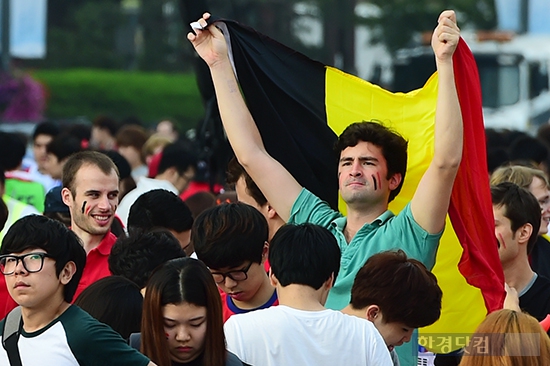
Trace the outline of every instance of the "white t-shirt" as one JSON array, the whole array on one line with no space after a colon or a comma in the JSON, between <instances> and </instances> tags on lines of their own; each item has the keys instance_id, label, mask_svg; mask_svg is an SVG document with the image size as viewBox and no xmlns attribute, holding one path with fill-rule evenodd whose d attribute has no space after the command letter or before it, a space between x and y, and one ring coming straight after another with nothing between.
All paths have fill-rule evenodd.
<instances>
[{"instance_id":1,"label":"white t-shirt","mask_svg":"<svg viewBox=\"0 0 550 366\"><path fill-rule=\"evenodd\" d=\"M272 366L291 365L310 366L329 365L362 366L368 365L385 366L393 366L389 351L383 339L372 323L367 320L347 315L335 310L311 311L298 310L282 305L248 313L234 315L225 323L224 327L227 343L227 349L238 356L245 363L257 366Z\"/></svg>"}]
</instances>

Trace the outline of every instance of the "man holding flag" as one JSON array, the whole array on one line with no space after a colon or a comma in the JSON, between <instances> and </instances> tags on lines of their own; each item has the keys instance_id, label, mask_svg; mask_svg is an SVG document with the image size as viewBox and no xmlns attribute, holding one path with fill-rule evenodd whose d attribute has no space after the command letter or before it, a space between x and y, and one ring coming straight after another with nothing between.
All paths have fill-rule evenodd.
<instances>
[{"instance_id":1,"label":"man holding flag","mask_svg":"<svg viewBox=\"0 0 550 366\"><path fill-rule=\"evenodd\" d=\"M356 273L372 254L391 249L403 249L408 256L419 260L429 268L433 267L438 245L444 226L454 180L462 157L463 139L463 124L455 83L452 57L458 43L460 35L454 11L444 11L440 16L432 40L439 78L435 123L433 159L420 181L411 201L397 216L388 210L388 205L401 189L407 165L407 140L378 122L361 122L352 124L340 135L337 145L340 155L338 165L338 183L341 196L346 203L347 217L342 215L306 189L276 160L267 152L255 122L243 98L231 64L225 38L218 28L206 25L210 15L206 14L197 22L203 29L194 28L196 34L189 33L188 38L210 68L224 127L237 158L282 218L290 223L312 222L328 228L336 237L342 250L341 269L326 304L328 308L341 309L349 303L351 289Z\"/></svg>"}]
</instances>

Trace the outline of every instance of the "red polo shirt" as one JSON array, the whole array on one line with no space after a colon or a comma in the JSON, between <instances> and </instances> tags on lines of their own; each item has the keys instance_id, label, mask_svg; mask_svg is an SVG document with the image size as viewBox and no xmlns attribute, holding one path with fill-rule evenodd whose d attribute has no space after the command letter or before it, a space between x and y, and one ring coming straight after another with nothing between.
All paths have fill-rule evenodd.
<instances>
[{"instance_id":1,"label":"red polo shirt","mask_svg":"<svg viewBox=\"0 0 550 366\"><path fill-rule=\"evenodd\" d=\"M108 264L108 258L112 248L118 238L109 231L104 237L98 246L90 251L87 255L86 262L81 280L78 285L76 292L73 298L73 302L87 286L100 279L111 275Z\"/></svg>"},{"instance_id":2,"label":"red polo shirt","mask_svg":"<svg viewBox=\"0 0 550 366\"><path fill-rule=\"evenodd\" d=\"M0 319L2 319L13 309L17 306L17 303L13 300L8 291L5 279L5 276L0 274Z\"/></svg>"}]
</instances>

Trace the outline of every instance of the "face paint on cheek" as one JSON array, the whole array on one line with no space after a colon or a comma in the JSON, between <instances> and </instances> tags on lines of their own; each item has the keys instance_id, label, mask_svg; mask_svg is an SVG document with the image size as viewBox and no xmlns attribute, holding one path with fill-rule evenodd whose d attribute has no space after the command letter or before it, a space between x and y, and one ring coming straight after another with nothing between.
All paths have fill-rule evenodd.
<instances>
[{"instance_id":1,"label":"face paint on cheek","mask_svg":"<svg viewBox=\"0 0 550 366\"><path fill-rule=\"evenodd\" d=\"M373 173L372 177L373 181L374 190L377 190L377 181L375 176Z\"/></svg>"},{"instance_id":2,"label":"face paint on cheek","mask_svg":"<svg viewBox=\"0 0 550 366\"><path fill-rule=\"evenodd\" d=\"M83 215L85 212L85 210L87 202L88 201L84 201L82 207L81 212L82 210Z\"/></svg>"},{"instance_id":3,"label":"face paint on cheek","mask_svg":"<svg viewBox=\"0 0 550 366\"><path fill-rule=\"evenodd\" d=\"M166 332L165 335L168 340L169 338L169 333Z\"/></svg>"},{"instance_id":4,"label":"face paint on cheek","mask_svg":"<svg viewBox=\"0 0 550 366\"><path fill-rule=\"evenodd\" d=\"M506 245L504 239L503 240L502 234L499 233L498 236L499 241L503 248L506 249Z\"/></svg>"}]
</instances>

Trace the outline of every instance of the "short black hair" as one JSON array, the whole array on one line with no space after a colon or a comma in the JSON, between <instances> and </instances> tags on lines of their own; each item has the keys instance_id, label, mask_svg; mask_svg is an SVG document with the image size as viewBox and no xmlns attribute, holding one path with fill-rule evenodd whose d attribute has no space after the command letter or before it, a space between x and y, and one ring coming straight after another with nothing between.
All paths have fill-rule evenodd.
<instances>
[{"instance_id":1,"label":"short black hair","mask_svg":"<svg viewBox=\"0 0 550 366\"><path fill-rule=\"evenodd\" d=\"M534 246L538 236L539 229L541 225L541 210L540 205L532 193L525 189L511 182L503 182L499 184L491 186L492 204L497 207L504 207L505 211L503 215L511 221L511 229L514 233L525 224L530 224L533 230L527 244L527 253L529 254Z\"/></svg>"},{"instance_id":2,"label":"short black hair","mask_svg":"<svg viewBox=\"0 0 550 366\"><path fill-rule=\"evenodd\" d=\"M251 206L243 203L227 203L208 209L199 215L195 221L191 234L191 242L194 246L197 257L209 267L216 269L239 266L247 261L261 264L264 245L268 239L268 225L266 219L258 210Z\"/></svg>"},{"instance_id":3,"label":"short black hair","mask_svg":"<svg viewBox=\"0 0 550 366\"><path fill-rule=\"evenodd\" d=\"M119 127L118 123L112 118L108 116L102 115L96 117L92 123L93 127L96 127L108 131L110 135L114 137L118 131Z\"/></svg>"},{"instance_id":4,"label":"short black hair","mask_svg":"<svg viewBox=\"0 0 550 366\"><path fill-rule=\"evenodd\" d=\"M155 189L141 195L130 208L128 219L128 230L131 234L136 230L147 231L156 228L165 228L180 233L191 229L193 224L193 219L191 211L182 199L172 192L162 189Z\"/></svg>"},{"instance_id":5,"label":"short black hair","mask_svg":"<svg viewBox=\"0 0 550 366\"><path fill-rule=\"evenodd\" d=\"M270 244L269 257L272 273L283 287L292 284L299 284L311 287L317 291L333 273L335 280L339 272L341 252L335 237L327 229L317 225L306 223L298 225L287 224L280 228L274 236Z\"/></svg>"},{"instance_id":6,"label":"short black hair","mask_svg":"<svg viewBox=\"0 0 550 366\"><path fill-rule=\"evenodd\" d=\"M185 253L181 247L178 240L169 232L164 230L156 230L151 232L141 233L136 233L127 237L119 237L114 245L108 258L109 268L112 274L122 276L132 281L140 288L145 288L151 274L155 268L171 259L185 257Z\"/></svg>"},{"instance_id":7,"label":"short black hair","mask_svg":"<svg viewBox=\"0 0 550 366\"><path fill-rule=\"evenodd\" d=\"M235 186L241 177L244 179L245 184L247 193L254 199L259 206L263 206L267 204L267 200L265 196L244 168L238 161L234 156L228 164L226 175L227 175L227 183L233 186Z\"/></svg>"},{"instance_id":8,"label":"short black hair","mask_svg":"<svg viewBox=\"0 0 550 366\"><path fill-rule=\"evenodd\" d=\"M11 133L0 131L0 166L4 171L8 171L16 169L21 163L26 152L26 138L22 135L18 133Z\"/></svg>"},{"instance_id":9,"label":"short black hair","mask_svg":"<svg viewBox=\"0 0 550 366\"><path fill-rule=\"evenodd\" d=\"M66 125L62 131L63 134L68 134L74 137L81 142L88 142L91 138L91 134L92 128L89 124L81 123L76 123L74 124Z\"/></svg>"},{"instance_id":10,"label":"short black hair","mask_svg":"<svg viewBox=\"0 0 550 366\"><path fill-rule=\"evenodd\" d=\"M534 137L530 136L523 136L518 138L513 141L509 148L509 159L512 161L529 161L538 164L542 163L547 161L549 155L549 151L548 147L545 143L538 139Z\"/></svg>"},{"instance_id":11,"label":"short black hair","mask_svg":"<svg viewBox=\"0 0 550 366\"><path fill-rule=\"evenodd\" d=\"M52 140L46 147L46 152L55 155L59 162L73 154L78 152L82 150L81 141L75 137L71 135L67 134L60 134L52 139Z\"/></svg>"},{"instance_id":12,"label":"short black hair","mask_svg":"<svg viewBox=\"0 0 550 366\"><path fill-rule=\"evenodd\" d=\"M0 249L0 255L23 252L28 249L44 249L56 262L56 275L59 275L67 263L71 261L75 263L76 267L76 271L69 283L64 288L64 300L71 303L82 275L84 267L86 263L86 253L79 238L75 233L59 222L40 215L30 215L22 218L14 223L7 232L3 240Z\"/></svg>"},{"instance_id":13,"label":"short black hair","mask_svg":"<svg viewBox=\"0 0 550 366\"><path fill-rule=\"evenodd\" d=\"M196 169L197 161L196 156L191 152L189 147L185 144L181 142L176 142L166 146L163 150L162 153L158 168L158 175L163 173L169 168L175 168L181 175L191 167Z\"/></svg>"},{"instance_id":14,"label":"short black hair","mask_svg":"<svg viewBox=\"0 0 550 366\"><path fill-rule=\"evenodd\" d=\"M40 135L47 135L53 137L57 136L60 132L60 128L59 127L56 123L50 121L46 121L36 125L32 137L33 141Z\"/></svg>"},{"instance_id":15,"label":"short black hair","mask_svg":"<svg viewBox=\"0 0 550 366\"><path fill-rule=\"evenodd\" d=\"M0 199L0 231L2 231L7 221L9 215L8 208L6 204L3 199Z\"/></svg>"},{"instance_id":16,"label":"short black hair","mask_svg":"<svg viewBox=\"0 0 550 366\"><path fill-rule=\"evenodd\" d=\"M130 165L126 159L118 151L112 150L99 150L103 153L109 157L114 163L116 165L119 172L119 179L122 180L131 176L132 169Z\"/></svg>"}]
</instances>

